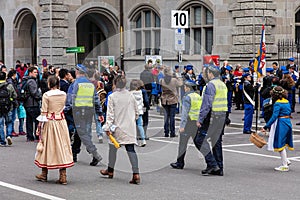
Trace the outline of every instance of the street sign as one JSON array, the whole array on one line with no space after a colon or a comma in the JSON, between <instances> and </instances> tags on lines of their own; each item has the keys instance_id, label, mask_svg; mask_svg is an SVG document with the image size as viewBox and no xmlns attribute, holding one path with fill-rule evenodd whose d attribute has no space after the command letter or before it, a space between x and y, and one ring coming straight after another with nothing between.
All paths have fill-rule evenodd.
<instances>
[{"instance_id":1,"label":"street sign","mask_svg":"<svg viewBox=\"0 0 300 200\"><path fill-rule=\"evenodd\" d=\"M70 47L66 48L66 53L85 53L85 50L84 46L79 46L81 47Z\"/></svg>"},{"instance_id":2,"label":"street sign","mask_svg":"<svg viewBox=\"0 0 300 200\"><path fill-rule=\"evenodd\" d=\"M171 20L172 18L171 28L188 28L189 20L188 11L174 10L172 10L171 13Z\"/></svg>"},{"instance_id":3,"label":"street sign","mask_svg":"<svg viewBox=\"0 0 300 200\"><path fill-rule=\"evenodd\" d=\"M180 51L184 51L185 49L185 29L176 29L175 32L175 50Z\"/></svg>"},{"instance_id":4,"label":"street sign","mask_svg":"<svg viewBox=\"0 0 300 200\"><path fill-rule=\"evenodd\" d=\"M42 63L43 67L47 67L47 60L46 59L42 59Z\"/></svg>"}]
</instances>

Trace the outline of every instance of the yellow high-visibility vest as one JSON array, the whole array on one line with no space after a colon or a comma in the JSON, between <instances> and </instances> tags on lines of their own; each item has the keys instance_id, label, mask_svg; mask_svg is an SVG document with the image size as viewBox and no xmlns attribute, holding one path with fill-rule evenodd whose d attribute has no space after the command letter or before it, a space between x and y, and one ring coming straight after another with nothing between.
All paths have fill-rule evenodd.
<instances>
[{"instance_id":1,"label":"yellow high-visibility vest","mask_svg":"<svg viewBox=\"0 0 300 200\"><path fill-rule=\"evenodd\" d=\"M223 82L219 79L214 79L210 82L213 83L216 89L216 94L213 101L212 106L212 111L215 112L224 112L228 111L227 103L228 105L227 97L227 93L228 91L226 86L224 82Z\"/></svg>"},{"instance_id":2,"label":"yellow high-visibility vest","mask_svg":"<svg viewBox=\"0 0 300 200\"><path fill-rule=\"evenodd\" d=\"M202 97L198 94L194 92L195 93L191 93L187 95L191 98L191 105L190 110L188 114L191 120L197 120L199 115L199 113L202 103Z\"/></svg>"},{"instance_id":3,"label":"yellow high-visibility vest","mask_svg":"<svg viewBox=\"0 0 300 200\"><path fill-rule=\"evenodd\" d=\"M79 83L78 85L78 89L77 94L75 98L75 102L74 106L77 107L93 107L94 92L95 88L93 84L91 83Z\"/></svg>"}]
</instances>

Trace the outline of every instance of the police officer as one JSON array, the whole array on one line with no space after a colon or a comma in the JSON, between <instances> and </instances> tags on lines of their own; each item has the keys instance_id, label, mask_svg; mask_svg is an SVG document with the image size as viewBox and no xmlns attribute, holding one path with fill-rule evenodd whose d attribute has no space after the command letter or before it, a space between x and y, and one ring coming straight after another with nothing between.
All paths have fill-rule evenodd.
<instances>
[{"instance_id":1,"label":"police officer","mask_svg":"<svg viewBox=\"0 0 300 200\"><path fill-rule=\"evenodd\" d=\"M74 83L69 87L65 111L69 111L72 107L73 112L74 120L77 132L82 142L86 147L88 153L92 154L93 158L92 162L90 164L91 166L95 166L103 159L98 152L96 147L92 141L92 134L91 130L92 122L94 114L93 110L97 112L99 121L103 122L104 120L100 103L94 84L89 81L86 76L87 69L84 65L78 64L76 67L76 79Z\"/></svg>"},{"instance_id":2,"label":"police officer","mask_svg":"<svg viewBox=\"0 0 300 200\"><path fill-rule=\"evenodd\" d=\"M182 109L180 127L179 131L180 133L180 137L178 151L177 162L169 164L174 168L177 169L183 169L185 163L184 162L188 141L190 137L195 138L197 130L196 121L198 118L199 111L202 103L202 99L200 95L199 94L195 92L197 86L195 81L190 80L186 80L184 84L184 85L185 94L182 100Z\"/></svg>"},{"instance_id":3,"label":"police officer","mask_svg":"<svg viewBox=\"0 0 300 200\"><path fill-rule=\"evenodd\" d=\"M220 80L220 71L218 67L211 64L207 67L204 67L203 72L204 77L208 83L205 90L203 95L203 99L200 111L197 122L198 129L196 137L194 140L196 146L201 146L200 152L204 155L207 166L206 170L202 170L202 175L216 175L223 176L223 165L222 142L222 135L224 131L226 115L228 110L227 105L227 88L224 82ZM211 154L211 149L209 144L207 140L209 138L211 139L211 143L213 154Z\"/></svg>"}]
</instances>

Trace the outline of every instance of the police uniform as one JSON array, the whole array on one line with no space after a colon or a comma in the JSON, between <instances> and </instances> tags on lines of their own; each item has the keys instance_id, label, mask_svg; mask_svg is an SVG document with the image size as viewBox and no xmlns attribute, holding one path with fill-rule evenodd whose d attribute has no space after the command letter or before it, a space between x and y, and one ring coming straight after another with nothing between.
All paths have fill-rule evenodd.
<instances>
[{"instance_id":1,"label":"police uniform","mask_svg":"<svg viewBox=\"0 0 300 200\"><path fill-rule=\"evenodd\" d=\"M200 152L204 155L207 166L206 170L202 170L202 175L223 175L223 165L222 142L222 135L224 132L226 114L228 110L227 105L227 88L225 84L219 78L216 74L213 79L209 81L204 92L202 104L198 118L198 122L202 125L198 129L196 137L194 141L196 144L196 146L201 146ZM209 65L206 70L213 71L216 73L220 70L215 66ZM213 155L211 152L210 146L207 140L209 138L211 139ZM209 126L212 124L214 126Z\"/></svg>"}]
</instances>

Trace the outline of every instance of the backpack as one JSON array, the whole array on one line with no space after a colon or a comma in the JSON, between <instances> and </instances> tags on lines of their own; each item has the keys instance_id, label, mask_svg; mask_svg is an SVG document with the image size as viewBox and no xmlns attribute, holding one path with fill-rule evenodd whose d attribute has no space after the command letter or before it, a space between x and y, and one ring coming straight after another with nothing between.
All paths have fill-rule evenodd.
<instances>
[{"instance_id":1,"label":"backpack","mask_svg":"<svg viewBox=\"0 0 300 200\"><path fill-rule=\"evenodd\" d=\"M17 92L18 94L18 100L21 102L26 102L30 95L27 85L27 80L23 80L21 84L20 90L19 88Z\"/></svg>"},{"instance_id":2,"label":"backpack","mask_svg":"<svg viewBox=\"0 0 300 200\"><path fill-rule=\"evenodd\" d=\"M4 85L0 87L0 111L1 115L5 115L6 114L10 111L12 104L11 100L10 99L10 94L7 88L8 84L7 83L5 84Z\"/></svg>"}]
</instances>

